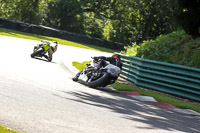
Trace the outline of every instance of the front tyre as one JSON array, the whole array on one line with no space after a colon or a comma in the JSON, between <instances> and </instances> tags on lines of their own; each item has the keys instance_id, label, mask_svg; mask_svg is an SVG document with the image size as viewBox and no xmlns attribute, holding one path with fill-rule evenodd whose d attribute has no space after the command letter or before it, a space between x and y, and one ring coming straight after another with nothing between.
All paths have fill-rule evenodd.
<instances>
[{"instance_id":1,"label":"front tyre","mask_svg":"<svg viewBox=\"0 0 200 133\"><path fill-rule=\"evenodd\" d=\"M92 88L105 86L105 84L109 78L109 74L108 73L104 73L101 77L96 80L89 82L88 81L88 86Z\"/></svg>"}]
</instances>

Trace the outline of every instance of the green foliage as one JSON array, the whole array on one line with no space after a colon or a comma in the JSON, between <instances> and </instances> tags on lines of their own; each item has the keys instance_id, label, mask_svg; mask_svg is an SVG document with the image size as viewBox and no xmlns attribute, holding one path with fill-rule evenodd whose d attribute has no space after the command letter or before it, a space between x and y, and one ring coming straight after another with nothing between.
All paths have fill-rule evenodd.
<instances>
[{"instance_id":1,"label":"green foliage","mask_svg":"<svg viewBox=\"0 0 200 133\"><path fill-rule=\"evenodd\" d=\"M42 25L60 29L87 35L94 37L100 38L115 42L119 42L130 45L135 41L137 45L145 40L155 39L158 35L167 34L177 29L178 26L176 22L181 25L186 32L190 34L194 37L198 37L200 33L200 23L199 14L200 16L199 7L200 3L196 0L192 0L191 2L187 0L166 0L164 5L163 1L155 0L128 0L124 1L120 0L101 0L97 1L91 0L13 0L0 0L0 17L17 20L30 23L37 24L42 24Z\"/></svg>"},{"instance_id":2,"label":"green foliage","mask_svg":"<svg viewBox=\"0 0 200 133\"><path fill-rule=\"evenodd\" d=\"M134 45L131 48L130 46L125 48L124 54L140 57L148 59L177 64L200 68L200 38L193 39L191 36L186 34L183 30L178 30L180 31L173 32L169 34L165 35L161 35L154 40L148 40L143 42L140 46Z\"/></svg>"},{"instance_id":3,"label":"green foliage","mask_svg":"<svg viewBox=\"0 0 200 133\"><path fill-rule=\"evenodd\" d=\"M5 127L1 126L0 127L0 133L18 133L15 131L13 131Z\"/></svg>"},{"instance_id":4,"label":"green foliage","mask_svg":"<svg viewBox=\"0 0 200 133\"><path fill-rule=\"evenodd\" d=\"M134 0L136 1L129 0L123 1L117 0L114 4L113 8L108 10L110 14L107 17L111 22L113 29L111 29L110 33L112 33L109 37L105 36L103 37L106 38L110 38L110 40L118 42L122 42L131 45L133 41L134 42L139 43L147 39L153 39L157 36L161 34L171 33L175 28L176 30L176 25L174 21L174 15L177 9L177 6L175 6L177 1L165 1L164 5L162 1L152 0L147 1L143 0ZM110 34L105 34L108 35Z\"/></svg>"},{"instance_id":5,"label":"green foliage","mask_svg":"<svg viewBox=\"0 0 200 133\"><path fill-rule=\"evenodd\" d=\"M150 40L144 41L142 44L141 43L139 48L137 48L137 52L136 56L141 57L148 59L151 59L163 61L167 60L176 49L178 49L179 45L178 46L177 41L184 37L185 35L186 34L182 31L176 31L178 32L173 32L169 34L165 35L161 35L154 40ZM127 51L129 51L128 48Z\"/></svg>"},{"instance_id":6,"label":"green foliage","mask_svg":"<svg viewBox=\"0 0 200 133\"><path fill-rule=\"evenodd\" d=\"M18 20L24 22L32 23L37 24L39 24L39 20L40 21L38 18L39 11L38 13L39 7L38 8L39 2L39 0L7 0L0 0L0 8L1 6L0 15L1 17L5 18Z\"/></svg>"},{"instance_id":7,"label":"green foliage","mask_svg":"<svg viewBox=\"0 0 200 133\"><path fill-rule=\"evenodd\" d=\"M196 51L195 49L193 56L192 54L192 59L193 59L191 63L191 66L198 67L200 67L200 46Z\"/></svg>"},{"instance_id":8,"label":"green foliage","mask_svg":"<svg viewBox=\"0 0 200 133\"><path fill-rule=\"evenodd\" d=\"M60 29L83 34L95 37L104 39L115 42L120 42L126 44L132 45L133 42L137 42L137 44L142 41L148 39L153 39L157 36L161 34L165 34L170 32L176 28L174 21L174 15L177 11L177 0L174 1L166 0L164 5L162 1L154 0L148 0L150 1L142 0L128 0L124 1L120 0L100 0L96 1L92 0L13 0L0 0L0 17L17 20L30 23L37 24L42 24L42 25Z\"/></svg>"},{"instance_id":9,"label":"green foliage","mask_svg":"<svg viewBox=\"0 0 200 133\"><path fill-rule=\"evenodd\" d=\"M114 33L113 32L114 28L111 23L111 20L107 20L105 23L105 25L103 29L103 39L110 41L111 41L111 35L112 37Z\"/></svg>"},{"instance_id":10,"label":"green foliage","mask_svg":"<svg viewBox=\"0 0 200 133\"><path fill-rule=\"evenodd\" d=\"M136 56L138 52L138 49L141 47L135 43L133 43L132 47L130 46L126 46L124 47L126 51L125 53L124 51L121 53L126 54L132 56Z\"/></svg>"},{"instance_id":11,"label":"green foliage","mask_svg":"<svg viewBox=\"0 0 200 133\"><path fill-rule=\"evenodd\" d=\"M50 27L58 28L64 30L81 33L83 32L82 29L83 29L81 24L82 22L82 11L80 10L81 6L78 0L57 0L53 1L50 1L48 4L48 5L44 11L43 14L45 14L45 17L42 23L42 24L46 25Z\"/></svg>"},{"instance_id":12,"label":"green foliage","mask_svg":"<svg viewBox=\"0 0 200 133\"><path fill-rule=\"evenodd\" d=\"M84 20L83 24L84 30L87 35L92 36L98 38L102 38L102 31L103 33L102 24L102 20L100 19L95 18L95 14L93 13L87 13L89 12L83 14L84 16Z\"/></svg>"}]
</instances>

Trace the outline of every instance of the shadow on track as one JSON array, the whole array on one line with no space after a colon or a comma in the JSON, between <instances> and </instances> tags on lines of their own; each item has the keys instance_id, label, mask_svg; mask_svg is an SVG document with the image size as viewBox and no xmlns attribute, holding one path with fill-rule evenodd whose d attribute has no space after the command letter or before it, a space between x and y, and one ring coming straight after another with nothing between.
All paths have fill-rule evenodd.
<instances>
[{"instance_id":1,"label":"shadow on track","mask_svg":"<svg viewBox=\"0 0 200 133\"><path fill-rule=\"evenodd\" d=\"M87 104L91 106L97 106L95 107L105 108L113 111L113 112L122 114L124 119L127 119L147 124L149 126L143 127L137 127L135 128L146 129L162 129L168 131L173 131L175 130L190 133L199 133L200 129L199 122L200 124L200 117L187 116L176 113L166 109L161 109L153 106L148 104L147 103L135 100L123 94L119 93L118 92L107 88L102 88L104 89L97 89L100 91L104 93L108 93L111 95L115 97L115 99L92 94L84 92L67 92L63 91L61 92L66 93L74 96L78 98L79 99L70 99L66 97L55 95L56 96L63 98L67 100L70 100L84 104Z\"/></svg>"},{"instance_id":2,"label":"shadow on track","mask_svg":"<svg viewBox=\"0 0 200 133\"><path fill-rule=\"evenodd\" d=\"M47 62L52 63L57 63L55 62L51 62L53 61L49 62L50 61L37 57L32 58L35 59Z\"/></svg>"}]
</instances>

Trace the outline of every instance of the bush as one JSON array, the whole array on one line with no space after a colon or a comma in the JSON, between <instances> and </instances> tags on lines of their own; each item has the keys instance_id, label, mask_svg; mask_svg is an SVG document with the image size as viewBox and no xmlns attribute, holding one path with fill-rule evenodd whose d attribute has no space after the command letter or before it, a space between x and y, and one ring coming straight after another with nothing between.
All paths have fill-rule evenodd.
<instances>
[{"instance_id":1,"label":"bush","mask_svg":"<svg viewBox=\"0 0 200 133\"><path fill-rule=\"evenodd\" d=\"M122 53L132 56L135 56L147 59L154 60L171 63L183 65L200 68L200 38L193 39L190 35L187 35L183 30L179 30L166 35L161 35L154 40L149 40L145 41L141 44L139 46L134 43L132 47L125 47L126 51Z\"/></svg>"},{"instance_id":2,"label":"bush","mask_svg":"<svg viewBox=\"0 0 200 133\"><path fill-rule=\"evenodd\" d=\"M171 55L179 46L178 47L177 41L181 40L185 35L186 34L182 31L178 31L165 35L161 35L154 40L152 40L144 41L141 45L137 52L136 56L148 59L156 60L161 61L166 61Z\"/></svg>"}]
</instances>

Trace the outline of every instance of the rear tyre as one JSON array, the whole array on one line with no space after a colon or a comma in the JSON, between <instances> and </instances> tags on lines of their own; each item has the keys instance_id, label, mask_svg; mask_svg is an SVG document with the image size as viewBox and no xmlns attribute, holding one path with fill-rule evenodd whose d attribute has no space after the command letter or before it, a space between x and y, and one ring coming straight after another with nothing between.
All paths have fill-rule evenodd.
<instances>
[{"instance_id":1,"label":"rear tyre","mask_svg":"<svg viewBox=\"0 0 200 133\"><path fill-rule=\"evenodd\" d=\"M108 73L104 73L100 78L94 81L88 82L88 86L92 88L98 87L107 86L105 84L109 78L109 74Z\"/></svg>"}]
</instances>

